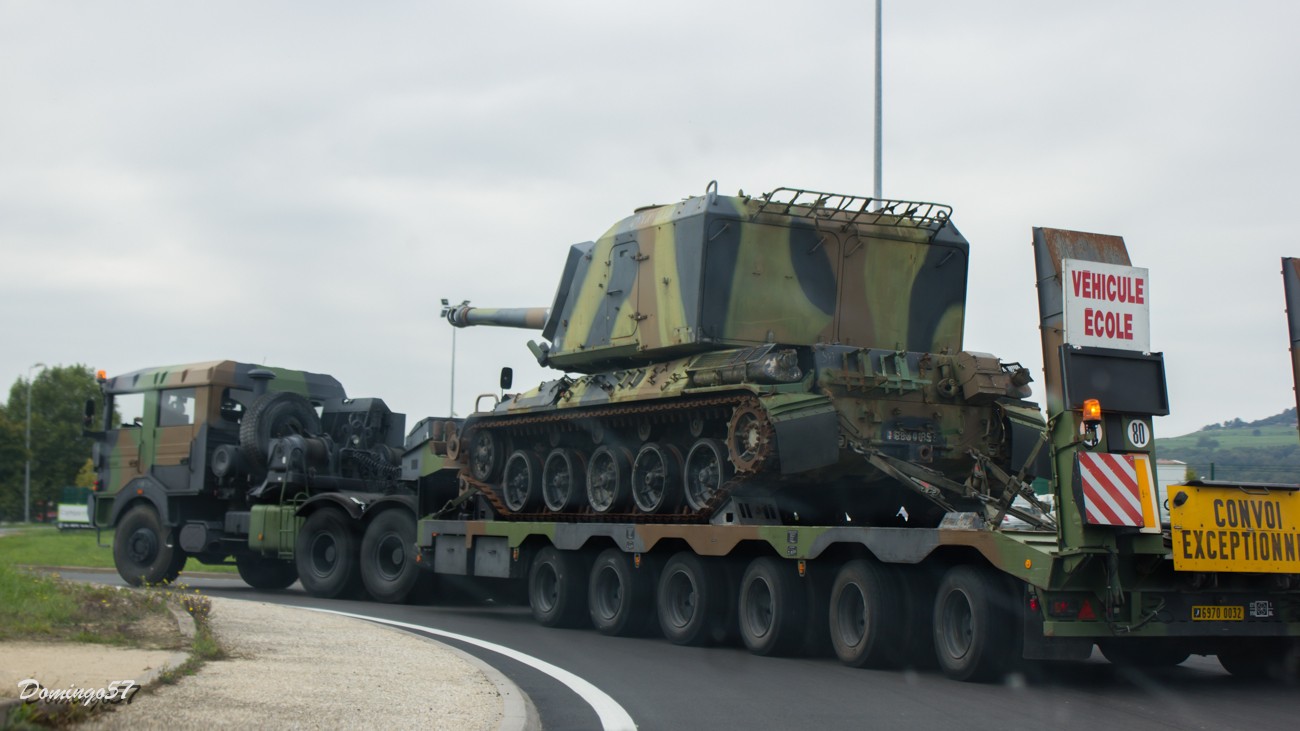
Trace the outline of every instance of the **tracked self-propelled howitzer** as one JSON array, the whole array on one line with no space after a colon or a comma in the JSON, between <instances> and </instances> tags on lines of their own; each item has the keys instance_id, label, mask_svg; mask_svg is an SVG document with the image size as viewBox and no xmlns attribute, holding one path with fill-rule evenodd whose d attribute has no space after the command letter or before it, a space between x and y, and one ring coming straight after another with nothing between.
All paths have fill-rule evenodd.
<instances>
[{"instance_id":1,"label":"tracked self-propelled howitzer","mask_svg":"<svg viewBox=\"0 0 1300 731\"><path fill-rule=\"evenodd\" d=\"M567 373L532 390L505 397L492 411L472 414L452 443L464 486L499 517L563 521L604 520L789 525L938 525L946 513L973 513L994 527L1010 512L1043 528L1050 524L1028 484L1048 468L1040 410L1029 401L1029 372L987 354L962 350L969 245L941 205L782 189L758 197L718 195L712 183L705 194L679 203L641 208L594 241L571 246L552 307L492 310L461 305L445 313L454 326L488 325L539 329L547 343L528 343L539 362Z\"/></svg>"}]
</instances>

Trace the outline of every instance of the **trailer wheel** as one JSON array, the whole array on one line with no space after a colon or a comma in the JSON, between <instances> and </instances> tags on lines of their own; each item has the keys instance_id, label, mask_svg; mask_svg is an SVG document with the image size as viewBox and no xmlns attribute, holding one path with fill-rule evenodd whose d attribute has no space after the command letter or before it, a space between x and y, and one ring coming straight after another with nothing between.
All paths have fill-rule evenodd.
<instances>
[{"instance_id":1,"label":"trailer wheel","mask_svg":"<svg viewBox=\"0 0 1300 731\"><path fill-rule=\"evenodd\" d=\"M900 592L896 575L885 566L870 560L855 560L847 563L839 570L831 590L829 615L830 637L835 653L842 663L849 666L881 668L897 666L901 660L903 636L903 610L900 600Z\"/></svg>"},{"instance_id":2,"label":"trailer wheel","mask_svg":"<svg viewBox=\"0 0 1300 731\"><path fill-rule=\"evenodd\" d=\"M295 545L295 555L300 581L309 595L321 598L343 598L355 594L361 587L358 553L358 542L352 530L351 520L339 509L325 508L311 514L306 520L298 535Z\"/></svg>"},{"instance_id":3,"label":"trailer wheel","mask_svg":"<svg viewBox=\"0 0 1300 731\"><path fill-rule=\"evenodd\" d=\"M718 644L726 640L729 623L733 620L735 612L733 592L724 567L717 559L703 558L687 550L676 554L669 559L660 576L656 598L657 614L661 631L668 640L678 645L699 646Z\"/></svg>"},{"instance_id":4,"label":"trailer wheel","mask_svg":"<svg viewBox=\"0 0 1300 731\"><path fill-rule=\"evenodd\" d=\"M1157 638L1132 638L1126 641L1120 640L1098 642L1098 646L1104 656L1112 665L1144 668L1171 667L1179 665L1188 659L1191 653L1183 646L1175 642L1163 641Z\"/></svg>"},{"instance_id":5,"label":"trailer wheel","mask_svg":"<svg viewBox=\"0 0 1300 731\"><path fill-rule=\"evenodd\" d=\"M630 504L631 490L631 455L627 450L616 446L605 445L598 448L592 455L588 465L587 476L587 495L590 506L597 513L621 512Z\"/></svg>"},{"instance_id":6,"label":"trailer wheel","mask_svg":"<svg viewBox=\"0 0 1300 731\"><path fill-rule=\"evenodd\" d=\"M538 553L529 570L529 603L535 620L545 627L577 627L583 625L589 618L586 605L587 591L587 560L576 551L562 551L552 546L547 546Z\"/></svg>"},{"instance_id":7,"label":"trailer wheel","mask_svg":"<svg viewBox=\"0 0 1300 731\"><path fill-rule=\"evenodd\" d=\"M281 391L264 394L253 403L241 420L239 436L239 449L244 463L253 472L260 475L265 473L267 456L271 440L293 434L306 435L320 433L321 427L319 417L309 401L299 394Z\"/></svg>"},{"instance_id":8,"label":"trailer wheel","mask_svg":"<svg viewBox=\"0 0 1300 731\"><path fill-rule=\"evenodd\" d=\"M1246 639L1235 642L1230 646L1221 648L1217 654L1221 666L1234 677L1256 680L1294 681L1300 678L1300 642L1278 638L1263 641Z\"/></svg>"},{"instance_id":9,"label":"trailer wheel","mask_svg":"<svg viewBox=\"0 0 1300 731\"><path fill-rule=\"evenodd\" d=\"M185 552L178 546L168 546L165 533L157 513L151 505L141 504L129 509L120 520L114 534L113 552L115 565L121 578L133 586L171 583L177 578L187 559Z\"/></svg>"},{"instance_id":10,"label":"trailer wheel","mask_svg":"<svg viewBox=\"0 0 1300 731\"><path fill-rule=\"evenodd\" d=\"M739 621L742 640L752 653L765 656L793 654L804 645L808 616L807 595L795 570L794 562L770 557L759 557L751 562L741 581L739 597Z\"/></svg>"},{"instance_id":11,"label":"trailer wheel","mask_svg":"<svg viewBox=\"0 0 1300 731\"><path fill-rule=\"evenodd\" d=\"M957 681L998 679L1007 668L1010 658L1014 613L1009 610L1010 595L1005 582L1000 575L986 568L972 565L959 565L950 569L941 582L936 595L933 620L934 642L938 664L945 675Z\"/></svg>"},{"instance_id":12,"label":"trailer wheel","mask_svg":"<svg viewBox=\"0 0 1300 731\"><path fill-rule=\"evenodd\" d=\"M608 548L598 555L591 569L588 587L588 602L590 617L595 628L603 634L615 636L639 635L646 633L655 620L655 596L656 576L648 561L643 561L640 568L636 567L632 555L615 548Z\"/></svg>"},{"instance_id":13,"label":"trailer wheel","mask_svg":"<svg viewBox=\"0 0 1300 731\"><path fill-rule=\"evenodd\" d=\"M366 527L360 546L360 572L365 588L376 601L387 603L400 603L405 601L420 578L421 570L415 560L415 518L403 509L388 509L374 517Z\"/></svg>"},{"instance_id":14,"label":"trailer wheel","mask_svg":"<svg viewBox=\"0 0 1300 731\"><path fill-rule=\"evenodd\" d=\"M505 504L513 512L533 512L541 502L542 466L537 456L530 451L520 449L511 453L507 459L504 467L502 492Z\"/></svg>"},{"instance_id":15,"label":"trailer wheel","mask_svg":"<svg viewBox=\"0 0 1300 731\"><path fill-rule=\"evenodd\" d=\"M263 590L283 590L298 580L297 569L294 562L256 554L240 554L235 557L238 572L242 580L251 587Z\"/></svg>"}]
</instances>

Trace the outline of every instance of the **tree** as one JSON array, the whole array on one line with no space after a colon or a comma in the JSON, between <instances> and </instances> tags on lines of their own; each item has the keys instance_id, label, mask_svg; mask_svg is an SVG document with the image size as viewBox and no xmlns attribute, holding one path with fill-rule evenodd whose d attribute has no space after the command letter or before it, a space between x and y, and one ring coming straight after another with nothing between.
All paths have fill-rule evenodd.
<instances>
[{"instance_id":1,"label":"tree","mask_svg":"<svg viewBox=\"0 0 1300 731\"><path fill-rule=\"evenodd\" d=\"M81 436L85 400L99 398L100 392L92 371L83 365L46 367L31 384L31 505L43 501L49 505L57 504L61 487L75 484L79 472L91 455L91 440ZM21 520L23 513L23 476L26 457L25 436L28 381L20 377L12 386L0 420L0 510L5 520Z\"/></svg>"}]
</instances>

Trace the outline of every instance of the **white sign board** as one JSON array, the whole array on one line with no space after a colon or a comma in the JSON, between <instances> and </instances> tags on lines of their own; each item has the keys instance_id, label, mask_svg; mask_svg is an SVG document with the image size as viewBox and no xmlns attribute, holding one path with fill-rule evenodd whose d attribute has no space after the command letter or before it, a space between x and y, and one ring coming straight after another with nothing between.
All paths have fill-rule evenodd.
<instances>
[{"instance_id":1,"label":"white sign board","mask_svg":"<svg viewBox=\"0 0 1300 731\"><path fill-rule=\"evenodd\" d=\"M1067 344L1150 352L1149 311L1149 277L1147 269L1080 260L1064 259L1063 266L1065 340Z\"/></svg>"}]
</instances>

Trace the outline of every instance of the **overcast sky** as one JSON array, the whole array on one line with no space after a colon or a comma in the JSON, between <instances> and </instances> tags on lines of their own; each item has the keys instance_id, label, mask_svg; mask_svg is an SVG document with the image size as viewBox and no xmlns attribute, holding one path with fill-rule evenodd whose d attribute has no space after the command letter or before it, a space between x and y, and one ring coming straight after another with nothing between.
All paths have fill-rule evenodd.
<instances>
[{"instance_id":1,"label":"overcast sky","mask_svg":"<svg viewBox=\"0 0 1300 731\"><path fill-rule=\"evenodd\" d=\"M437 317L441 297L487 306L550 305L568 245L593 239L636 207L699 194L716 178L723 192L761 192L785 185L868 196L872 187L872 6L871 2L443 3L251 2L61 3L0 1L0 383L5 389L34 363L83 364L119 373L149 366L226 358L332 373L356 396L380 396L415 419L448 411L452 329ZM965 346L1042 370L1030 227L1049 226L1123 235L1135 264L1151 269L1151 345L1166 355L1173 415L1156 423L1158 435L1171 436L1230 418L1258 419L1293 404L1279 257L1300 254L1300 241L1286 211L1295 209L1300 158L1300 4L1277 2L885 2L884 195L946 203L972 246ZM525 331L476 329L458 333L456 410L470 412L475 394L494 391L499 366L514 365L520 387L548 377L527 352Z\"/></svg>"}]
</instances>

